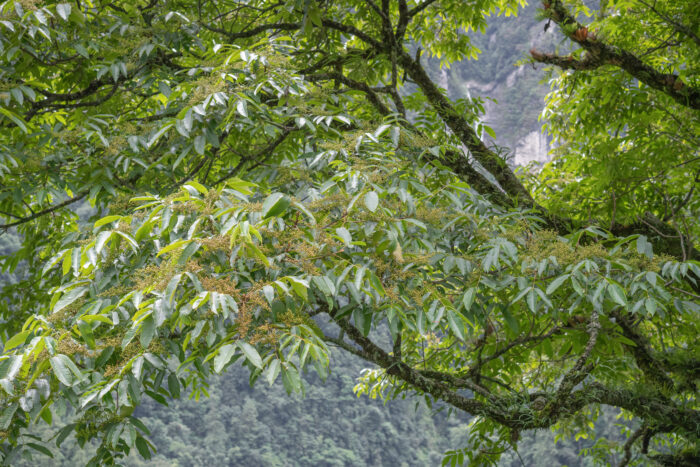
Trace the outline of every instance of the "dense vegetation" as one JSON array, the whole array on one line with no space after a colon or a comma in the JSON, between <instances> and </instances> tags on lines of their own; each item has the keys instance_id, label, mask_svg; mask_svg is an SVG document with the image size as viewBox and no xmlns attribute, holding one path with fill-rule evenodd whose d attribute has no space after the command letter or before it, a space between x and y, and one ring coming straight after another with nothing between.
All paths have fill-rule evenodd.
<instances>
[{"instance_id":1,"label":"dense vegetation","mask_svg":"<svg viewBox=\"0 0 700 467\"><path fill-rule=\"evenodd\" d=\"M490 14L515 14L521 2L502 0L449 1L221 2L154 0L147 2L42 2L27 0L0 4L1 99L0 174L0 229L15 229L23 241L18 252L4 261L5 268L26 267L25 280L3 289L2 444L6 463L28 450L47 451L30 436L35 424L58 422L57 445L73 432L79 443L96 442L93 463L112 464L134 450L149 459L154 448L136 408L147 398L163 403L187 391L196 398L206 393L210 378L238 361L250 370L250 382L281 384L290 393L306 390L300 373L311 367L322 381L329 375L330 346L351 353L373 367L360 373L355 392L388 400L416 394L426 402L473 415L466 439L443 458L448 463L494 463L528 431L546 428L591 437L601 406L617 407L630 422L624 441L599 437L589 451L593 459L692 465L697 462L700 416L696 409L698 366L698 197L694 189L698 179L698 14L692 2L607 1L593 13L580 1L543 0L541 16L567 39L567 55L532 49L532 60L560 68L545 114L560 155L539 173L515 175L502 156L482 141L493 131L480 121L481 99L450 100L425 71L424 59L439 59L444 65L478 55L468 33L485 28ZM71 205L86 200L96 208L95 223L81 232Z\"/></svg>"},{"instance_id":2,"label":"dense vegetation","mask_svg":"<svg viewBox=\"0 0 700 467\"><path fill-rule=\"evenodd\" d=\"M148 438L158 451L146 461L135 451L121 463L128 466L198 466L207 463L218 465L323 465L343 466L366 465L399 465L414 466L439 465L445 451L464 445L469 435L469 416L457 412L448 417L446 411L429 410L413 398L384 402L364 397L356 398L352 392L356 376L363 367L362 362L345 352L333 351L333 371L323 384L310 372L306 394L288 396L281 385L248 385L247 370L237 364L210 380L209 397L196 401L184 397L168 402L168 408L148 398L135 412L149 429ZM518 446L518 454L508 450L500 459L499 465L508 466L539 465L595 466L595 456L588 455L595 442L586 436L561 440L554 444L555 436L548 430L525 433ZM34 454L31 459L16 459L16 465L30 467L39 465L68 467L85 464L94 454L96 442L80 447L70 435L58 449L51 443L54 458ZM625 441L617 425L626 423L608 411L596 421L596 435L614 442ZM53 426L41 425L33 432L45 440L55 433Z\"/></svg>"}]
</instances>

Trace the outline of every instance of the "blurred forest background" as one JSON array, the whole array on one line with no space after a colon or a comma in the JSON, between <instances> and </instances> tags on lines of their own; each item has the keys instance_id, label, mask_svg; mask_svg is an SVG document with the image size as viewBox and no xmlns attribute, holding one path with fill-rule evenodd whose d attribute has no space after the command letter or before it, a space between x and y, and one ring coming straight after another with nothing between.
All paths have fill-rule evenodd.
<instances>
[{"instance_id":1,"label":"blurred forest background","mask_svg":"<svg viewBox=\"0 0 700 467\"><path fill-rule=\"evenodd\" d=\"M387 403L353 395L352 388L364 364L350 354L333 351L333 372L324 385L318 382L308 385L305 397L287 396L281 384L269 388L261 381L253 392L248 383L248 370L234 366L225 375L211 377L210 397L192 401L186 394L166 407L151 400L145 401L136 413L151 430L150 440L159 452L147 462L134 453L125 463L131 466L208 466L238 465L283 466L347 466L368 465L415 466L440 465L445 450L464 448L467 444L469 416L461 413L449 414L438 407L428 408L422 399L406 399ZM548 87L543 69L516 65L534 45L539 49L556 47L556 34L542 30L545 23L536 21L536 5L529 5L516 18L494 18L485 34L475 36L474 42L483 52L477 61L467 61L441 69L437 61L430 63L433 78L445 88L451 98L488 97L484 121L496 131L496 144L509 149L508 156L515 165L546 161L549 141L541 132L538 119ZM564 439L555 444L554 436L549 430L525 434L519 444L519 453L506 452L499 463L504 466L556 465L583 466L592 465L596 450L587 439ZM40 465L67 466L84 465L92 455L90 448L80 449L74 439L70 438L54 450L55 459L35 457L19 464L27 467ZM621 439L616 414L605 412L594 429L611 440ZM9 256L19 247L19 239L11 232L0 233L0 255ZM0 287L11 286L22 273L22 264L12 274L0 272ZM44 425L36 435L47 441L58 428ZM87 221L92 211L88 205L78 207L78 214Z\"/></svg>"}]
</instances>

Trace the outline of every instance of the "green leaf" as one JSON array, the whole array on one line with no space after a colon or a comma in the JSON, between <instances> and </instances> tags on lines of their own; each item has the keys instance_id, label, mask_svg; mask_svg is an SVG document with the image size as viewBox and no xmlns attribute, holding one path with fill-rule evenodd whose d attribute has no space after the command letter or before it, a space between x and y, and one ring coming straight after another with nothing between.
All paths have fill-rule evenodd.
<instances>
[{"instance_id":1,"label":"green leaf","mask_svg":"<svg viewBox=\"0 0 700 467\"><path fill-rule=\"evenodd\" d=\"M556 291L570 276L570 274L566 274L557 278L549 284L546 290L546 295L550 295Z\"/></svg>"},{"instance_id":2,"label":"green leaf","mask_svg":"<svg viewBox=\"0 0 700 467\"><path fill-rule=\"evenodd\" d=\"M138 243L128 234L115 229L114 234L118 235L127 241L128 244L130 245L134 252L138 252Z\"/></svg>"},{"instance_id":3,"label":"green leaf","mask_svg":"<svg viewBox=\"0 0 700 467\"><path fill-rule=\"evenodd\" d=\"M620 285L616 283L611 280L608 280L608 284L607 291L612 300L622 306L627 307L628 305L626 295L623 289Z\"/></svg>"},{"instance_id":4,"label":"green leaf","mask_svg":"<svg viewBox=\"0 0 700 467\"><path fill-rule=\"evenodd\" d=\"M53 313L57 313L63 309L67 306L71 304L81 297L88 291L88 287L76 287L63 294L61 297L56 303L53 308Z\"/></svg>"},{"instance_id":5,"label":"green leaf","mask_svg":"<svg viewBox=\"0 0 700 467\"><path fill-rule=\"evenodd\" d=\"M40 445L36 443L28 442L26 445L39 452L48 456L52 459L54 457L53 453L47 448L44 446Z\"/></svg>"},{"instance_id":6,"label":"green leaf","mask_svg":"<svg viewBox=\"0 0 700 467\"><path fill-rule=\"evenodd\" d=\"M180 390L180 383L175 373L170 373L168 376L168 389L170 393L173 398L179 398L181 393Z\"/></svg>"},{"instance_id":7,"label":"green leaf","mask_svg":"<svg viewBox=\"0 0 700 467\"><path fill-rule=\"evenodd\" d=\"M93 315L82 315L80 319L86 322L90 323L96 321L108 324L108 325L112 325L114 324L112 320L108 317L104 315L100 314L97 314Z\"/></svg>"},{"instance_id":8,"label":"green leaf","mask_svg":"<svg viewBox=\"0 0 700 467\"><path fill-rule=\"evenodd\" d=\"M295 293L305 301L308 300L308 293L309 283L305 280L297 277L291 276L287 276L286 279L290 282L291 286Z\"/></svg>"},{"instance_id":9,"label":"green leaf","mask_svg":"<svg viewBox=\"0 0 700 467\"><path fill-rule=\"evenodd\" d=\"M158 252L157 256L160 256L164 254L177 249L192 242L194 240L190 240L184 239L186 240L179 240L172 243L168 245L163 248Z\"/></svg>"},{"instance_id":10,"label":"green leaf","mask_svg":"<svg viewBox=\"0 0 700 467\"><path fill-rule=\"evenodd\" d=\"M3 360L0 366L4 371L4 374L0 374L0 378L9 381L13 380L21 368L23 363L23 355L12 355L8 358Z\"/></svg>"},{"instance_id":11,"label":"green leaf","mask_svg":"<svg viewBox=\"0 0 700 467\"><path fill-rule=\"evenodd\" d=\"M266 370L265 375L267 381L270 386L273 385L280 372L281 364L279 359L273 359L270 363Z\"/></svg>"},{"instance_id":12,"label":"green leaf","mask_svg":"<svg viewBox=\"0 0 700 467\"><path fill-rule=\"evenodd\" d=\"M335 294L335 286L329 278L325 276L316 276L312 278L312 282L318 289L322 293L328 304L330 309L332 309L334 304L333 298Z\"/></svg>"},{"instance_id":13,"label":"green leaf","mask_svg":"<svg viewBox=\"0 0 700 467\"><path fill-rule=\"evenodd\" d=\"M71 5L68 3L61 3L56 6L56 10L58 14L63 20L67 21L70 15L71 11Z\"/></svg>"},{"instance_id":14,"label":"green leaf","mask_svg":"<svg viewBox=\"0 0 700 467\"><path fill-rule=\"evenodd\" d=\"M462 341L465 341L465 328L461 316L458 315L453 311L449 309L446 312L448 323L450 328L457 338Z\"/></svg>"},{"instance_id":15,"label":"green leaf","mask_svg":"<svg viewBox=\"0 0 700 467\"><path fill-rule=\"evenodd\" d=\"M654 316L657 310L657 304L655 300L651 298L647 298L644 303L645 304L645 308L647 312L650 316Z\"/></svg>"},{"instance_id":16,"label":"green leaf","mask_svg":"<svg viewBox=\"0 0 700 467\"><path fill-rule=\"evenodd\" d=\"M73 381L73 376L65 361L68 357L64 355L60 354L51 358L50 363L54 374L58 379L62 383L67 386L71 386Z\"/></svg>"},{"instance_id":17,"label":"green leaf","mask_svg":"<svg viewBox=\"0 0 700 467\"><path fill-rule=\"evenodd\" d=\"M18 103L21 106L24 102L24 96L20 88L11 88L10 93Z\"/></svg>"},{"instance_id":18,"label":"green leaf","mask_svg":"<svg viewBox=\"0 0 700 467\"><path fill-rule=\"evenodd\" d=\"M372 318L371 314L366 312L366 310L362 307L355 307L352 313L352 317L355 325L361 332L365 337L368 336L370 331L372 322Z\"/></svg>"},{"instance_id":19,"label":"green leaf","mask_svg":"<svg viewBox=\"0 0 700 467\"><path fill-rule=\"evenodd\" d=\"M184 187L193 187L195 190L203 195L207 195L208 191L206 187L205 187L197 181L191 180L184 185Z\"/></svg>"},{"instance_id":20,"label":"green leaf","mask_svg":"<svg viewBox=\"0 0 700 467\"><path fill-rule=\"evenodd\" d=\"M284 212L289 206L291 202L290 199L281 193L273 193L267 197L263 203L262 208L262 216L264 219L266 218L278 216Z\"/></svg>"},{"instance_id":21,"label":"green leaf","mask_svg":"<svg viewBox=\"0 0 700 467\"><path fill-rule=\"evenodd\" d=\"M3 107L0 107L0 114L4 114L6 116L20 128L24 133L28 133L26 122L20 117L16 114L9 110Z\"/></svg>"},{"instance_id":22,"label":"green leaf","mask_svg":"<svg viewBox=\"0 0 700 467\"><path fill-rule=\"evenodd\" d=\"M141 346L145 349L149 346L155 334L156 330L156 325L155 321L152 316L148 316L143 322L139 332L139 338Z\"/></svg>"},{"instance_id":23,"label":"green leaf","mask_svg":"<svg viewBox=\"0 0 700 467\"><path fill-rule=\"evenodd\" d=\"M336 233L343 241L346 246L350 248L352 240L352 237L350 233L347 228L343 227L340 227L336 229Z\"/></svg>"},{"instance_id":24,"label":"green leaf","mask_svg":"<svg viewBox=\"0 0 700 467\"><path fill-rule=\"evenodd\" d=\"M151 459L151 453L147 442L142 436L137 436L135 441L135 445L139 453L143 458L147 460Z\"/></svg>"},{"instance_id":25,"label":"green leaf","mask_svg":"<svg viewBox=\"0 0 700 467\"><path fill-rule=\"evenodd\" d=\"M220 373L223 369L229 362L234 355L235 354L236 346L235 344L226 344L219 349L217 355L214 359L214 369L216 373Z\"/></svg>"},{"instance_id":26,"label":"green leaf","mask_svg":"<svg viewBox=\"0 0 700 467\"><path fill-rule=\"evenodd\" d=\"M246 244L246 248L248 252L251 256L260 260L260 262L267 266L271 266L269 260L256 244L249 240Z\"/></svg>"},{"instance_id":27,"label":"green leaf","mask_svg":"<svg viewBox=\"0 0 700 467\"><path fill-rule=\"evenodd\" d=\"M507 306L501 306L501 310L508 328L516 335L519 331L519 325L517 320L512 314ZM534 294L534 290L532 293Z\"/></svg>"},{"instance_id":28,"label":"green leaf","mask_svg":"<svg viewBox=\"0 0 700 467\"><path fill-rule=\"evenodd\" d=\"M299 374L297 370L293 366L289 365L282 366L282 376L284 387L288 394L290 394L293 392L299 392L301 389L301 382Z\"/></svg>"},{"instance_id":29,"label":"green leaf","mask_svg":"<svg viewBox=\"0 0 700 467\"><path fill-rule=\"evenodd\" d=\"M97 228L113 222L121 220L124 216L114 215L110 215L112 216L107 216L102 218L95 222L94 227Z\"/></svg>"},{"instance_id":30,"label":"green leaf","mask_svg":"<svg viewBox=\"0 0 700 467\"><path fill-rule=\"evenodd\" d=\"M164 292L164 299L170 304L172 304L179 285L182 278L182 274L175 274L168 283Z\"/></svg>"},{"instance_id":31,"label":"green leaf","mask_svg":"<svg viewBox=\"0 0 700 467\"><path fill-rule=\"evenodd\" d=\"M382 297L386 295L386 292L381 281L378 276L371 271L369 273L368 279L369 277L370 286L382 296Z\"/></svg>"},{"instance_id":32,"label":"green leaf","mask_svg":"<svg viewBox=\"0 0 700 467\"><path fill-rule=\"evenodd\" d=\"M112 231L103 231L98 234L96 239L94 248L96 253L100 253L104 247L107 241L112 237L113 233ZM68 273L64 269L64 275Z\"/></svg>"},{"instance_id":33,"label":"green leaf","mask_svg":"<svg viewBox=\"0 0 700 467\"><path fill-rule=\"evenodd\" d=\"M653 253L652 244L648 241L646 236L641 235L637 238L636 245L638 254L643 254L650 259L653 257Z\"/></svg>"},{"instance_id":34,"label":"green leaf","mask_svg":"<svg viewBox=\"0 0 700 467\"><path fill-rule=\"evenodd\" d=\"M192 256L200 248L200 244L195 241L193 241L184 248L181 254L178 259L178 265L184 266Z\"/></svg>"},{"instance_id":35,"label":"green leaf","mask_svg":"<svg viewBox=\"0 0 700 467\"><path fill-rule=\"evenodd\" d=\"M152 137L148 140L147 145L148 148L152 148L159 139L175 124L171 123L168 123L157 131Z\"/></svg>"},{"instance_id":36,"label":"green leaf","mask_svg":"<svg viewBox=\"0 0 700 467\"><path fill-rule=\"evenodd\" d=\"M239 114L244 117L248 117L247 104L246 100L241 99L239 100L238 100L236 105L236 109Z\"/></svg>"},{"instance_id":37,"label":"green leaf","mask_svg":"<svg viewBox=\"0 0 700 467\"><path fill-rule=\"evenodd\" d=\"M373 212L377 209L378 205L378 196L376 192L374 191L369 191L364 197L364 201L365 205L369 211Z\"/></svg>"},{"instance_id":38,"label":"green leaf","mask_svg":"<svg viewBox=\"0 0 700 467\"><path fill-rule=\"evenodd\" d=\"M529 310L533 313L536 313L537 309L536 293L534 289L534 288L531 287L527 295L526 301L527 301L528 306Z\"/></svg>"},{"instance_id":39,"label":"green leaf","mask_svg":"<svg viewBox=\"0 0 700 467\"><path fill-rule=\"evenodd\" d=\"M73 253L74 249L69 249L63 257L62 268L62 273L64 276L68 274L71 271Z\"/></svg>"},{"instance_id":40,"label":"green leaf","mask_svg":"<svg viewBox=\"0 0 700 467\"><path fill-rule=\"evenodd\" d=\"M71 423L62 428L59 431L56 437L56 441L55 442L56 446L60 448L61 445L74 430L77 425L76 423Z\"/></svg>"},{"instance_id":41,"label":"green leaf","mask_svg":"<svg viewBox=\"0 0 700 467\"><path fill-rule=\"evenodd\" d=\"M8 407L4 409L0 418L0 429L5 430L9 427L11 423L15 413L19 406L18 402L11 402Z\"/></svg>"},{"instance_id":42,"label":"green leaf","mask_svg":"<svg viewBox=\"0 0 700 467\"><path fill-rule=\"evenodd\" d=\"M202 135L198 135L194 140L194 147L197 154L203 155L205 151L206 143L206 138Z\"/></svg>"},{"instance_id":43,"label":"green leaf","mask_svg":"<svg viewBox=\"0 0 700 467\"><path fill-rule=\"evenodd\" d=\"M95 339L93 333L92 326L87 322L81 319L77 322L78 329L85 342L91 350L96 348Z\"/></svg>"},{"instance_id":44,"label":"green leaf","mask_svg":"<svg viewBox=\"0 0 700 467\"><path fill-rule=\"evenodd\" d=\"M4 347L4 351L10 350L20 345L24 344L27 338L31 333L30 329L22 332L15 335L6 342Z\"/></svg>"},{"instance_id":45,"label":"green leaf","mask_svg":"<svg viewBox=\"0 0 700 467\"><path fill-rule=\"evenodd\" d=\"M297 202L293 202L292 205L294 206L307 216L311 225L315 225L316 223L315 217L313 215L303 204Z\"/></svg>"},{"instance_id":46,"label":"green leaf","mask_svg":"<svg viewBox=\"0 0 700 467\"><path fill-rule=\"evenodd\" d=\"M470 311L474 301L476 294L476 290L474 287L470 287L465 293L462 298L462 303L464 307L465 312L469 312Z\"/></svg>"},{"instance_id":47,"label":"green leaf","mask_svg":"<svg viewBox=\"0 0 700 467\"><path fill-rule=\"evenodd\" d=\"M238 344L239 348L241 349L247 360L251 363L257 368L262 369L263 367L262 360L257 350L251 345L243 341L239 341Z\"/></svg>"},{"instance_id":48,"label":"green leaf","mask_svg":"<svg viewBox=\"0 0 700 467\"><path fill-rule=\"evenodd\" d=\"M275 296L274 287L268 284L268 285L263 286L262 290L265 297L269 305L274 301Z\"/></svg>"},{"instance_id":49,"label":"green leaf","mask_svg":"<svg viewBox=\"0 0 700 467\"><path fill-rule=\"evenodd\" d=\"M172 92L172 90L168 85L167 83L163 81L159 81L158 84L158 88L161 93L167 98L169 98Z\"/></svg>"}]
</instances>

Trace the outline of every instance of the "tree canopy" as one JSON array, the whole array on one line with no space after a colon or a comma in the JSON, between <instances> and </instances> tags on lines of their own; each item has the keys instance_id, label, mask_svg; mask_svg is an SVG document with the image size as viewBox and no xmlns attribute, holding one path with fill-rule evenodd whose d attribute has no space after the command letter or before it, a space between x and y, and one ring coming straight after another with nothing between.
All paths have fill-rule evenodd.
<instances>
[{"instance_id":1,"label":"tree canopy","mask_svg":"<svg viewBox=\"0 0 700 467\"><path fill-rule=\"evenodd\" d=\"M332 368L331 345L360 357L372 366L359 375L356 393L387 399L415 395L473 415L468 444L445 454L445 463L490 463L519 441L520 433L549 427L564 433L590 433L603 405L615 407L630 421L622 445L600 438L594 451L604 463L609 453L619 451L624 463L697 464L700 421L697 403L700 256L695 248L700 229L698 133L700 100L700 15L694 1L607 0L592 10L589 1L543 0L542 23L560 28L561 51L532 50L527 62L553 65L552 90L542 117L557 140L555 159L540 170L513 170L503 149L487 144L493 131L479 118L484 106L479 98L451 101L425 70L425 57L439 58L441 66L479 57L469 35L485 29L492 14L517 15L520 0L174 1L11 1L0 3L0 229L21 235L21 250L3 259L4 269L26 268L24 280L1 289L0 429L5 463L29 449L48 452L31 434L32 424L56 422L56 445L74 432L80 442L99 442L93 464L113 464L134 448L147 459L153 451L146 426L132 414L141 401L207 395L207 379L238 361L250 370L250 382L282 383L288 392L304 392L301 374L311 368L323 379ZM87 225L71 208L87 203L94 209Z\"/></svg>"}]
</instances>

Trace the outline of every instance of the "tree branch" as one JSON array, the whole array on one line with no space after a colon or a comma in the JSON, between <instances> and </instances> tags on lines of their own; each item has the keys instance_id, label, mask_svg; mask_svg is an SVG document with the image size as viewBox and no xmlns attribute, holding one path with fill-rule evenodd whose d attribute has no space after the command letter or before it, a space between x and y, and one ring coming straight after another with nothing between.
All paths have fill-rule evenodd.
<instances>
[{"instance_id":1,"label":"tree branch","mask_svg":"<svg viewBox=\"0 0 700 467\"><path fill-rule=\"evenodd\" d=\"M494 404L489 404L465 397L455 392L443 382L428 378L396 358L391 356L365 336L356 328L344 319L337 319L331 313L331 317L362 350L367 356L367 360L376 364L385 370L387 374L397 377L417 389L445 402L470 414L486 416L500 423L507 424L509 420L507 415L500 410L496 408Z\"/></svg>"},{"instance_id":2,"label":"tree branch","mask_svg":"<svg viewBox=\"0 0 700 467\"><path fill-rule=\"evenodd\" d=\"M386 116L392 113L391 111L381 99L375 90L365 83L353 80L340 73L334 72L327 73L320 73L306 76L305 78L311 82L335 80L352 89L364 92L370 102L378 111L381 115Z\"/></svg>"},{"instance_id":3,"label":"tree branch","mask_svg":"<svg viewBox=\"0 0 700 467\"><path fill-rule=\"evenodd\" d=\"M87 190L79 193L74 197L60 203L44 210L38 211L31 215L26 217L23 217L16 221L6 224L0 224L0 229L8 229L31 221L49 213L54 212L78 201L79 201L87 196L89 192Z\"/></svg>"},{"instance_id":4,"label":"tree branch","mask_svg":"<svg viewBox=\"0 0 700 467\"><path fill-rule=\"evenodd\" d=\"M561 413L565 413L566 405L566 401L570 400L571 392L575 386L585 379L593 367L593 364L587 362L597 341L598 335L601 328L598 313L593 311L587 327L587 331L589 335L588 343L572 368L563 377L556 392L545 407L546 414L553 419L558 418Z\"/></svg>"},{"instance_id":5,"label":"tree branch","mask_svg":"<svg viewBox=\"0 0 700 467\"><path fill-rule=\"evenodd\" d=\"M584 62L589 62L586 66L601 65L613 65L624 70L635 78L649 86L666 94L680 104L693 109L700 110L700 90L683 82L678 75L659 72L659 71L641 61L637 56L623 49L605 43L600 40L584 26L580 24L566 8L560 0L543 0L545 12L549 18L560 26L567 36L586 50L588 54ZM532 58L538 62L538 56L551 61L560 61L564 64L569 63L565 57L553 57L548 54L542 54L536 53Z\"/></svg>"},{"instance_id":6,"label":"tree branch","mask_svg":"<svg viewBox=\"0 0 700 467\"><path fill-rule=\"evenodd\" d=\"M624 451L624 455L618 467L626 467L632 458L632 454L631 449L633 445L645 432L648 428L645 424L632 434L625 443L623 449Z\"/></svg>"},{"instance_id":7,"label":"tree branch","mask_svg":"<svg viewBox=\"0 0 700 467\"><path fill-rule=\"evenodd\" d=\"M433 4L439 0L425 0L424 2L420 4L408 11L408 17L411 18L418 14L419 13Z\"/></svg>"},{"instance_id":8,"label":"tree branch","mask_svg":"<svg viewBox=\"0 0 700 467\"><path fill-rule=\"evenodd\" d=\"M655 14L669 24L678 32L685 35L694 41L696 45L700 46L700 37L689 27L675 20L671 17L661 12L655 8L655 6L648 3L643 0L637 0L641 3L646 6Z\"/></svg>"},{"instance_id":9,"label":"tree branch","mask_svg":"<svg viewBox=\"0 0 700 467\"><path fill-rule=\"evenodd\" d=\"M265 32L272 31L293 31L301 28L301 23L297 22L283 22L281 23L264 24L242 31L233 33L220 28L213 27L205 23L198 23L207 30L226 36L230 40L250 38Z\"/></svg>"},{"instance_id":10,"label":"tree branch","mask_svg":"<svg viewBox=\"0 0 700 467\"><path fill-rule=\"evenodd\" d=\"M429 102L445 123L468 149L473 157L494 177L506 193L516 198L521 206L528 207L534 207L534 201L528 192L504 160L492 151L488 149L468 123L455 109L432 81L419 62L402 50L397 58L399 62L410 77L421 89ZM464 169L458 166L457 168L449 167L456 171Z\"/></svg>"},{"instance_id":11,"label":"tree branch","mask_svg":"<svg viewBox=\"0 0 700 467\"><path fill-rule=\"evenodd\" d=\"M242 158L241 159L238 164L227 173L211 184L212 186L216 186L236 175L245 164L252 161L257 160L257 163L253 166L256 167L264 162L273 150L274 150L282 143L293 130L293 127L287 126L292 121L288 121L283 127L283 129L280 135L263 148L255 153Z\"/></svg>"}]
</instances>

